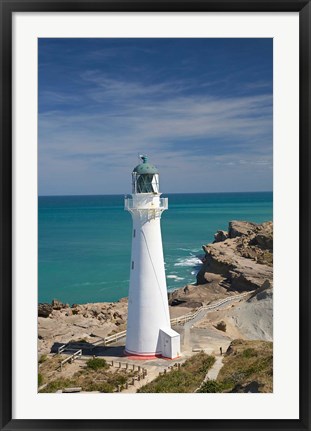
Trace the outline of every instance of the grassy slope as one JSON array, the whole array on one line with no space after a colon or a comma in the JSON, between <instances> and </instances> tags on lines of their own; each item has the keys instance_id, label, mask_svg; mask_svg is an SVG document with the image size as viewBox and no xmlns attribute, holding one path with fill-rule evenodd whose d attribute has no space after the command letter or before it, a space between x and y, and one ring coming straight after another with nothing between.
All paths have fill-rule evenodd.
<instances>
[{"instance_id":1,"label":"grassy slope","mask_svg":"<svg viewBox=\"0 0 311 431\"><path fill-rule=\"evenodd\" d=\"M145 393L189 393L194 392L201 383L210 367L214 364L215 358L204 353L202 352L193 356L186 361L180 368L159 376L154 380L141 388L136 392Z\"/></svg>"},{"instance_id":2,"label":"grassy slope","mask_svg":"<svg viewBox=\"0 0 311 431\"><path fill-rule=\"evenodd\" d=\"M231 344L224 358L224 366L220 371L216 381L210 381L203 385L201 392L264 392L269 393L273 391L273 342L254 340L256 341L244 340L234 340Z\"/></svg>"}]
</instances>

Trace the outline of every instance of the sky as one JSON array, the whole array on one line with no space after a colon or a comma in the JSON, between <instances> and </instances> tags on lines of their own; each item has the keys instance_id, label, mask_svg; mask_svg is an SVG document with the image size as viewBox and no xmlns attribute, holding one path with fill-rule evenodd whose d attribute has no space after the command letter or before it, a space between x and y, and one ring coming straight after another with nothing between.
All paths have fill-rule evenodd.
<instances>
[{"instance_id":1,"label":"sky","mask_svg":"<svg viewBox=\"0 0 311 431\"><path fill-rule=\"evenodd\" d=\"M150 38L86 39L40 38L39 43L38 65L39 137L39 195L69 195L122 194L131 193L131 171L139 163L138 154L146 154L149 161L157 167L160 173L160 188L163 193L182 193L268 191L272 190L272 109L273 39L216 39Z\"/></svg>"}]
</instances>

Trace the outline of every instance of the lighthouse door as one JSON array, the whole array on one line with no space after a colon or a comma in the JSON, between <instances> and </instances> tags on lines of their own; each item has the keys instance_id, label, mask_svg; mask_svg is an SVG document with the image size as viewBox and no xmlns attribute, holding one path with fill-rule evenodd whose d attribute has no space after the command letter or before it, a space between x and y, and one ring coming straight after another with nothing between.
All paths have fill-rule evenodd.
<instances>
[{"instance_id":1,"label":"lighthouse door","mask_svg":"<svg viewBox=\"0 0 311 431\"><path fill-rule=\"evenodd\" d=\"M163 351L163 356L168 357L170 357L170 337L166 336L164 336Z\"/></svg>"}]
</instances>

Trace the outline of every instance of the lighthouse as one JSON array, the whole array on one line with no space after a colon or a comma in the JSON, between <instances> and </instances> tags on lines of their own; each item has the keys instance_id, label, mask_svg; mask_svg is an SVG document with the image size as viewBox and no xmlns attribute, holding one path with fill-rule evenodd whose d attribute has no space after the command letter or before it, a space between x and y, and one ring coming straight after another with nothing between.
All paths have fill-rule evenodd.
<instances>
[{"instance_id":1,"label":"lighthouse","mask_svg":"<svg viewBox=\"0 0 311 431\"><path fill-rule=\"evenodd\" d=\"M130 269L130 278L128 302L128 315L125 354L144 357L160 357L175 358L180 356L180 337L178 333L171 329L167 295L167 290L164 263L160 221L162 212L168 208L168 198L162 198L159 189L159 174L157 168L149 163L146 156L140 156L142 162L133 169L132 176L132 196L125 198L125 209L131 213L133 222L132 237L132 245Z\"/></svg>"}]
</instances>

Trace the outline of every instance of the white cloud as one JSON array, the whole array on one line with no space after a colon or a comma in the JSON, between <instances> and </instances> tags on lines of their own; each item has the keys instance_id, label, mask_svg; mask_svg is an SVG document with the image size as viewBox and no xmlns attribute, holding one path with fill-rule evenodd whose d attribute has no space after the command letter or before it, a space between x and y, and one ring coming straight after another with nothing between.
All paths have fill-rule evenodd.
<instances>
[{"instance_id":1,"label":"white cloud","mask_svg":"<svg viewBox=\"0 0 311 431\"><path fill-rule=\"evenodd\" d=\"M102 193L121 192L128 175L129 170L136 161L136 153L147 152L164 171L169 168L170 192L187 186L189 191L208 180L209 186L214 177L220 187L225 187L225 181L231 176L231 187L236 177L236 187L253 172L259 189L272 182L271 170L272 162L272 98L270 94L239 97L216 97L192 94L187 96L184 90L190 87L190 82L181 83L145 84L108 78L91 71L81 77L91 85L84 93L73 95L73 108L44 112L39 115L39 161L40 182L45 188L53 176L55 189L61 194L65 183L68 188L80 183L84 193L98 193L101 186ZM41 97L48 97L65 103L70 101L60 93L50 94L42 93ZM175 179L179 172L189 172L188 184L180 184ZM116 178L113 182L115 188L111 190L111 179L114 174ZM109 184L102 179L110 177ZM222 167L222 173L224 180L219 175ZM83 174L86 182L82 185ZM42 187L40 193L45 193Z\"/></svg>"}]
</instances>

